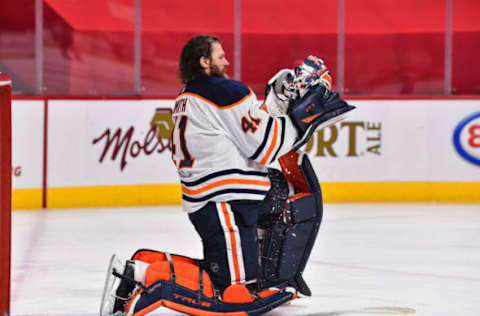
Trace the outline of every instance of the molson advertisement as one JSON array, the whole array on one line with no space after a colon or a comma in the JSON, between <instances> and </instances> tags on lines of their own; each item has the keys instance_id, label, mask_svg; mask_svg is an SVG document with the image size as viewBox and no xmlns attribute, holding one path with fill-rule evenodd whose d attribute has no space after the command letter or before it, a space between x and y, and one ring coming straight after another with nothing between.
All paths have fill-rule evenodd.
<instances>
[{"instance_id":1,"label":"molson advertisement","mask_svg":"<svg viewBox=\"0 0 480 316\"><path fill-rule=\"evenodd\" d=\"M48 145L47 181L47 207L70 207L97 206L179 204L182 196L177 188L179 181L171 157L169 138L169 131L173 125L170 115L173 101L157 100L52 100L48 102L49 110Z\"/></svg>"},{"instance_id":2,"label":"molson advertisement","mask_svg":"<svg viewBox=\"0 0 480 316\"><path fill-rule=\"evenodd\" d=\"M135 127L131 126L124 131L119 127L113 129L109 127L98 137L92 140L92 145L104 146L99 158L99 163L103 163L106 158L119 163L120 172L123 172L129 161L134 159L143 154L147 156L154 154L160 154L171 149L170 140L170 132L173 127L171 113L171 109L167 108L157 108L150 123L148 132L140 131L144 138L140 139L136 139Z\"/></svg>"}]
</instances>

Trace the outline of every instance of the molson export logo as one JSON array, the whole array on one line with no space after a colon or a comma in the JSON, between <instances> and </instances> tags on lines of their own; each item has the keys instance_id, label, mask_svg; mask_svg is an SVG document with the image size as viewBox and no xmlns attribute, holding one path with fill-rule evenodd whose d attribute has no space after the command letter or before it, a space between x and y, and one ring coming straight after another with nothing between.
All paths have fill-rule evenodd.
<instances>
[{"instance_id":1,"label":"molson export logo","mask_svg":"<svg viewBox=\"0 0 480 316\"><path fill-rule=\"evenodd\" d=\"M456 127L454 131L453 138L453 143L457 151L461 157L473 164L480 166L480 112L477 112L463 119Z\"/></svg>"},{"instance_id":2,"label":"molson export logo","mask_svg":"<svg viewBox=\"0 0 480 316\"><path fill-rule=\"evenodd\" d=\"M170 109L157 108L153 117L150 123L150 128L142 139L136 139L135 127L131 126L125 131L121 128L117 128L113 133L113 129L108 128L98 137L93 140L91 144L95 145L104 140L103 149L98 162L102 163L109 152L111 161L116 161L118 156L120 159L120 170L123 171L128 164L129 160L134 159L141 154L148 156L155 153L161 153L167 150L171 150L170 137L170 133L173 128L173 123Z\"/></svg>"},{"instance_id":3,"label":"molson export logo","mask_svg":"<svg viewBox=\"0 0 480 316\"><path fill-rule=\"evenodd\" d=\"M360 121L342 121L344 122L327 127L316 132L316 137L311 137L305 148L306 151L320 157L337 157L341 156L352 157L367 156L365 155L381 156L382 150L382 122ZM337 144L341 134L347 138L346 149Z\"/></svg>"}]
</instances>

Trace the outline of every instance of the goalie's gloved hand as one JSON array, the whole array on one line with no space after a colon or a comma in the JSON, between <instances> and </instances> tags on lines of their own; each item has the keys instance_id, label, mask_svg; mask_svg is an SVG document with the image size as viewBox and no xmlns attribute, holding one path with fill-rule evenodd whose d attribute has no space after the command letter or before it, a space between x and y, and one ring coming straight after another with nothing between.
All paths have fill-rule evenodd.
<instances>
[{"instance_id":1,"label":"goalie's gloved hand","mask_svg":"<svg viewBox=\"0 0 480 316\"><path fill-rule=\"evenodd\" d=\"M315 130L323 128L344 118L348 112L356 108L340 98L338 93L334 92L330 93L324 85L316 85L305 93L304 97L292 101L289 106L288 114L296 127L298 132L298 138L292 147L295 151L308 142Z\"/></svg>"},{"instance_id":2,"label":"goalie's gloved hand","mask_svg":"<svg viewBox=\"0 0 480 316\"><path fill-rule=\"evenodd\" d=\"M265 93L265 103L269 112L272 116L276 116L286 114L290 100L297 97L297 93L293 84L294 76L294 72L290 69L282 69L273 76L268 82L266 86Z\"/></svg>"},{"instance_id":3,"label":"goalie's gloved hand","mask_svg":"<svg viewBox=\"0 0 480 316\"><path fill-rule=\"evenodd\" d=\"M294 70L295 76L293 84L300 98L304 97L307 92L317 85L321 85L325 87L327 96L330 92L332 87L332 79L327 68L324 63L323 60L317 57L310 55L298 66Z\"/></svg>"}]
</instances>

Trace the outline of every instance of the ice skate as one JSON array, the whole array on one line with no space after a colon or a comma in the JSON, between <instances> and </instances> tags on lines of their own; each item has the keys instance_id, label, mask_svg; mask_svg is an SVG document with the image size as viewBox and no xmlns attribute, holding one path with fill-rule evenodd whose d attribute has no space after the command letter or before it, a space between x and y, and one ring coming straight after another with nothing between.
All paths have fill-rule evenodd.
<instances>
[{"instance_id":1,"label":"ice skate","mask_svg":"<svg viewBox=\"0 0 480 316\"><path fill-rule=\"evenodd\" d=\"M126 315L123 311L125 304L135 291L136 287L136 284L134 280L134 263L130 261L123 261L117 255L112 255L109 265L102 297L100 311L100 316L119 316Z\"/></svg>"}]
</instances>

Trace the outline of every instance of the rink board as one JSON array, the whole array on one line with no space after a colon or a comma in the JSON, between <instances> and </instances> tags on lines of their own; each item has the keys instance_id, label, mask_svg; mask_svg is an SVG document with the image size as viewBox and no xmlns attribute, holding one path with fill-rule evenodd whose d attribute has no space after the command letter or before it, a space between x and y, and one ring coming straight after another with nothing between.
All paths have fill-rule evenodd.
<instances>
[{"instance_id":1,"label":"rink board","mask_svg":"<svg viewBox=\"0 0 480 316\"><path fill-rule=\"evenodd\" d=\"M115 206L177 204L181 203L181 190L178 177L171 159L168 137L171 127L171 111L173 100L150 99L85 99L13 100L13 164L12 168L13 208L19 209ZM325 200L329 202L424 201L480 202L480 100L471 99L425 100L352 100L357 107L346 120L317 132L303 149L307 152L322 184Z\"/></svg>"},{"instance_id":2,"label":"rink board","mask_svg":"<svg viewBox=\"0 0 480 316\"><path fill-rule=\"evenodd\" d=\"M14 100L12 104L12 205L13 209L21 208L25 209L38 208L42 206L44 169L44 152L45 108L43 100Z\"/></svg>"}]
</instances>

